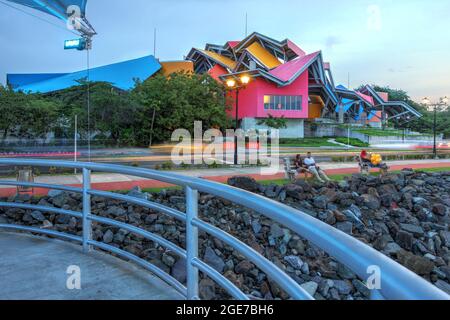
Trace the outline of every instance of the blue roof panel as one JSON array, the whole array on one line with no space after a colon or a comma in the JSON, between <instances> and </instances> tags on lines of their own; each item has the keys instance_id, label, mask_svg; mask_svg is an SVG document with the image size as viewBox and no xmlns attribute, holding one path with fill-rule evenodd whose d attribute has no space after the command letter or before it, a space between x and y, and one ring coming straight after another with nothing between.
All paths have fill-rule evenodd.
<instances>
[{"instance_id":1,"label":"blue roof panel","mask_svg":"<svg viewBox=\"0 0 450 320\"><path fill-rule=\"evenodd\" d=\"M136 79L144 81L160 70L162 66L153 56L147 56L145 57L95 68L91 69L89 73L91 82L108 82L118 88L125 90L129 90L134 87ZM16 90L33 93L46 93L65 89L79 84L78 80L83 80L87 78L87 70L66 74L62 76L39 82L19 86Z\"/></svg>"},{"instance_id":2,"label":"blue roof panel","mask_svg":"<svg viewBox=\"0 0 450 320\"><path fill-rule=\"evenodd\" d=\"M47 73L49 74L43 73L45 74L7 74L7 84L11 86L14 90L15 89L22 86L28 85L33 83L45 81L50 79L67 75L66 73Z\"/></svg>"},{"instance_id":3,"label":"blue roof panel","mask_svg":"<svg viewBox=\"0 0 450 320\"><path fill-rule=\"evenodd\" d=\"M376 115L376 111L372 111L374 110L370 111L367 118L369 121L373 119Z\"/></svg>"},{"instance_id":4,"label":"blue roof panel","mask_svg":"<svg viewBox=\"0 0 450 320\"><path fill-rule=\"evenodd\" d=\"M341 90L348 90L346 87L340 84L340 85L337 86L336 89Z\"/></svg>"},{"instance_id":5,"label":"blue roof panel","mask_svg":"<svg viewBox=\"0 0 450 320\"><path fill-rule=\"evenodd\" d=\"M352 107L355 102L355 100L344 98L343 98L341 102L341 103L336 106L336 112L339 112L340 107L342 107L344 112L346 112Z\"/></svg>"}]
</instances>

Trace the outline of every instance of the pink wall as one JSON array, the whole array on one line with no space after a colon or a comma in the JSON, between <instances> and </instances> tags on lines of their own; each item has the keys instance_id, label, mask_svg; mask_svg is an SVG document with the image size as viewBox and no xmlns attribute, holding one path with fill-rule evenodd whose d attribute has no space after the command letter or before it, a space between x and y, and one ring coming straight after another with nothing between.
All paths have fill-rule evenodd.
<instances>
[{"instance_id":1,"label":"pink wall","mask_svg":"<svg viewBox=\"0 0 450 320\"><path fill-rule=\"evenodd\" d=\"M291 85L283 87L278 87L275 83L259 78L254 79L245 90L241 90L239 94L239 118L267 118L269 114L276 117L284 116L289 119L299 119L308 118L308 96L309 92L308 87L308 72L306 71L294 81ZM302 110L298 111L288 110L264 110L264 95L302 95ZM234 104L231 112L230 110L230 115L235 116L235 106ZM233 98L232 101L234 101L234 94L232 94Z\"/></svg>"}]
</instances>

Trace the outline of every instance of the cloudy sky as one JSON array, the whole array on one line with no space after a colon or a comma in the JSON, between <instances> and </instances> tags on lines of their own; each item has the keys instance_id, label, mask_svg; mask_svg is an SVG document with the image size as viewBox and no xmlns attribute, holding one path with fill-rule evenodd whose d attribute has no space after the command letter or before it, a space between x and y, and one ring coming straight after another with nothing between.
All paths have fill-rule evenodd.
<instances>
[{"instance_id":1,"label":"cloudy sky","mask_svg":"<svg viewBox=\"0 0 450 320\"><path fill-rule=\"evenodd\" d=\"M329 0L304 1L300 0L88 0L87 16L98 32L91 56L92 65L97 66L142 56L153 53L153 30L157 27L157 57L163 60L182 59L192 47L203 47L206 42L222 44L229 40L241 40L245 35L245 13L248 13L248 32L257 31L279 40L289 38L308 52L322 50L326 61L330 61L336 82L347 85L350 73L350 87L356 87L365 82L405 89L415 100L425 96L439 97L450 94L450 39L448 31L450 27L450 0L345 0L341 1ZM63 41L75 36L64 29L64 23L43 14L36 14L51 21L60 27L50 24L3 5L0 0L0 83L5 83L6 73L69 72L83 69L86 55L80 52L62 50Z\"/></svg>"}]
</instances>

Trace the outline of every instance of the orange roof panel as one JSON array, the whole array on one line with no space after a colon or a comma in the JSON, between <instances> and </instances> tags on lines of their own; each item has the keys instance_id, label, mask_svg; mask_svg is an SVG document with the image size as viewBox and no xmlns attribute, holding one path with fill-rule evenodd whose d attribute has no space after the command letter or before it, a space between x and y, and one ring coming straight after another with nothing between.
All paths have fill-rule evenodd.
<instances>
[{"instance_id":1,"label":"orange roof panel","mask_svg":"<svg viewBox=\"0 0 450 320\"><path fill-rule=\"evenodd\" d=\"M194 66L192 61L171 61L167 62L161 62L162 68L161 70L165 76L169 76L173 73L180 72L194 73Z\"/></svg>"}]
</instances>

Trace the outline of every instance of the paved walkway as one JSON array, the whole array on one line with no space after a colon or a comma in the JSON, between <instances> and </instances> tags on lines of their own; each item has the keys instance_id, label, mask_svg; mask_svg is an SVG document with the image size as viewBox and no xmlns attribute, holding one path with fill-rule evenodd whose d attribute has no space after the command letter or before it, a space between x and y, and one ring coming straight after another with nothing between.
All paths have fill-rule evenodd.
<instances>
[{"instance_id":1,"label":"paved walkway","mask_svg":"<svg viewBox=\"0 0 450 320\"><path fill-rule=\"evenodd\" d=\"M209 169L181 170L173 171L175 173L186 176L203 178L212 181L224 183L231 177L239 175L252 177L259 181L270 180L284 179L285 175L281 166L277 173L269 175L261 175L261 168L252 167L250 168L231 168ZM108 191L128 190L136 186L143 188L164 188L173 186L163 182L124 175L120 174L94 173L91 179L93 189ZM411 160L409 161L397 161L388 163L392 170L400 170L404 168L420 169L431 168L450 168L450 160ZM77 187L81 187L82 175L62 175L60 176L41 176L34 179L37 183L66 185ZM325 170L328 175L351 174L359 172L357 163L334 163L320 163L321 167ZM0 193L0 197L6 197L16 194L16 189L9 186L0 185ZM49 191L45 189L34 189L34 195L46 195ZM0 184L2 180L11 180L9 179L0 179Z\"/></svg>"},{"instance_id":2,"label":"paved walkway","mask_svg":"<svg viewBox=\"0 0 450 320\"><path fill-rule=\"evenodd\" d=\"M103 253L95 251L87 255L82 254L80 246L57 240L12 233L6 233L0 232L0 300L157 300L179 300L183 297L176 291L161 280L145 270L124 261ZM74 265L80 267L81 273L81 290L69 290L66 285L68 277L67 268Z\"/></svg>"}]
</instances>

